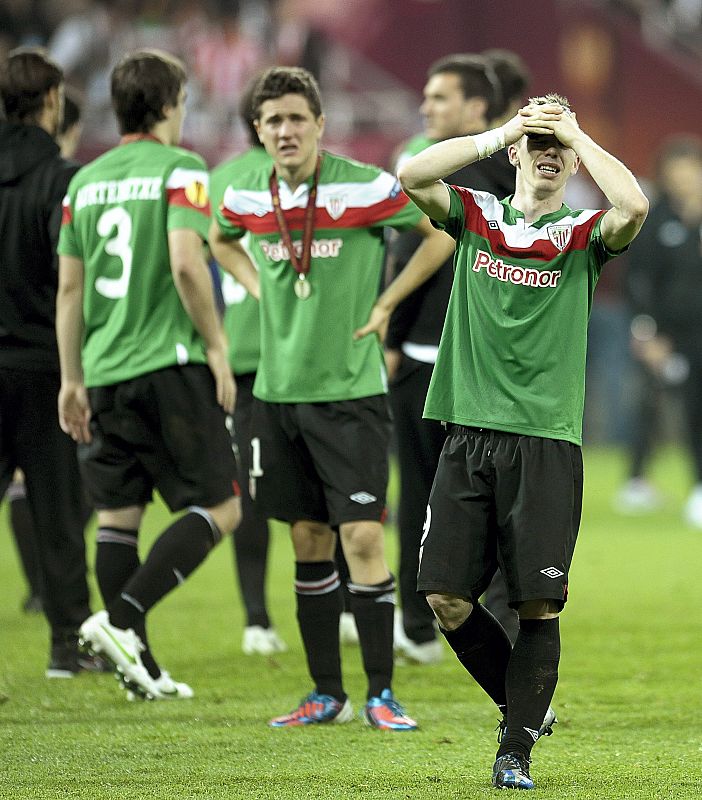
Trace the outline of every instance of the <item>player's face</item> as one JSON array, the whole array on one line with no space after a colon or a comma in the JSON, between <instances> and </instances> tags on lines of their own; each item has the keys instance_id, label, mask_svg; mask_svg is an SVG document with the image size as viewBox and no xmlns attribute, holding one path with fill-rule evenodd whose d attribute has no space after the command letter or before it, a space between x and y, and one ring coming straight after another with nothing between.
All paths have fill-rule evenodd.
<instances>
[{"instance_id":1,"label":"player's face","mask_svg":"<svg viewBox=\"0 0 702 800\"><path fill-rule=\"evenodd\" d=\"M518 166L520 179L526 182L539 195L551 194L560 190L564 187L569 177L577 172L579 160L573 150L562 145L554 135L525 136L515 145L511 146L509 152L512 163Z\"/></svg>"},{"instance_id":2,"label":"player's face","mask_svg":"<svg viewBox=\"0 0 702 800\"><path fill-rule=\"evenodd\" d=\"M300 94L286 94L279 98L267 100L262 103L258 119L255 123L259 138L268 153L274 160L277 168L282 168L290 172L303 172L308 168L313 171L324 126L324 116L315 117L306 98Z\"/></svg>"},{"instance_id":3,"label":"player's face","mask_svg":"<svg viewBox=\"0 0 702 800\"><path fill-rule=\"evenodd\" d=\"M424 100L420 108L424 121L425 135L430 138L441 140L484 130L486 123L484 116L485 102L477 98L464 98L459 76L453 73L438 73L430 78L424 89Z\"/></svg>"}]
</instances>

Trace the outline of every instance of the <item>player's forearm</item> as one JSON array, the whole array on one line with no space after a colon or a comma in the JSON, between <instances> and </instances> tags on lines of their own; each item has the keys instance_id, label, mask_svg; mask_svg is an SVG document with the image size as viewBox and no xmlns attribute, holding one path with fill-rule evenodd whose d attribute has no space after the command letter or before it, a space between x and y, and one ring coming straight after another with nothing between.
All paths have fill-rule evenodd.
<instances>
[{"instance_id":1,"label":"player's forearm","mask_svg":"<svg viewBox=\"0 0 702 800\"><path fill-rule=\"evenodd\" d=\"M462 136L437 142L406 161L398 171L398 177L404 190L411 196L413 191L424 189L440 181L446 176L478 160L478 151L473 136Z\"/></svg>"},{"instance_id":2,"label":"player's forearm","mask_svg":"<svg viewBox=\"0 0 702 800\"><path fill-rule=\"evenodd\" d=\"M620 161L601 147L585 133L581 131L573 147L593 179L621 218L621 225L629 225L634 229L631 239L642 225L648 211L648 201L631 171Z\"/></svg>"},{"instance_id":3,"label":"player's forearm","mask_svg":"<svg viewBox=\"0 0 702 800\"><path fill-rule=\"evenodd\" d=\"M258 273L245 250L238 241L231 239L226 240L215 236L211 236L210 246L212 253L220 266L242 284L249 294L258 299L260 295L259 278Z\"/></svg>"},{"instance_id":4,"label":"player's forearm","mask_svg":"<svg viewBox=\"0 0 702 800\"><path fill-rule=\"evenodd\" d=\"M204 341L207 349L223 349L226 354L227 346L226 338L223 328L215 303L212 281L207 266L204 262L173 267L174 282L181 301L194 326Z\"/></svg>"},{"instance_id":5,"label":"player's forearm","mask_svg":"<svg viewBox=\"0 0 702 800\"><path fill-rule=\"evenodd\" d=\"M401 301L433 275L453 254L455 250L455 242L448 234L431 228L404 268L380 296L376 304L391 313Z\"/></svg>"},{"instance_id":6,"label":"player's forearm","mask_svg":"<svg viewBox=\"0 0 702 800\"><path fill-rule=\"evenodd\" d=\"M60 280L56 303L56 331L62 383L82 383L83 377L81 354L83 331L83 290L82 283L72 282L69 286Z\"/></svg>"}]
</instances>

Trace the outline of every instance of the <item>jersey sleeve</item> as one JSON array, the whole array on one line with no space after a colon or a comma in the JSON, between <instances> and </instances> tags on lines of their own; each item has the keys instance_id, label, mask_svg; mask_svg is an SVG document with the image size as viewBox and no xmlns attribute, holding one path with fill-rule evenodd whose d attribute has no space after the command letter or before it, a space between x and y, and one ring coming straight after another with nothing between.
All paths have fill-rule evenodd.
<instances>
[{"instance_id":1,"label":"jersey sleeve","mask_svg":"<svg viewBox=\"0 0 702 800\"><path fill-rule=\"evenodd\" d=\"M382 170L369 187L369 191L373 194L374 201L368 210L370 218L368 227L390 227L400 230L406 230L417 226L424 214L402 190L398 178Z\"/></svg>"},{"instance_id":2,"label":"jersey sleeve","mask_svg":"<svg viewBox=\"0 0 702 800\"><path fill-rule=\"evenodd\" d=\"M431 220L433 226L440 230L444 230L453 238L458 242L465 228L466 216L466 204L461 195L470 194L470 190L452 185L446 184L449 194L450 200L450 204L448 216L444 223L435 220Z\"/></svg>"},{"instance_id":3,"label":"jersey sleeve","mask_svg":"<svg viewBox=\"0 0 702 800\"><path fill-rule=\"evenodd\" d=\"M69 192L65 196L62 202L62 215L57 250L58 254L82 259L83 255L79 248L75 232L73 216L73 201Z\"/></svg>"},{"instance_id":4,"label":"jersey sleeve","mask_svg":"<svg viewBox=\"0 0 702 800\"><path fill-rule=\"evenodd\" d=\"M602 221L605 215L606 211L602 211L593 226L590 236L590 245L594 250L596 261L600 268L608 261L622 254L628 250L630 245L628 244L621 249L614 251L609 249L602 238L601 229Z\"/></svg>"},{"instance_id":5,"label":"jersey sleeve","mask_svg":"<svg viewBox=\"0 0 702 800\"><path fill-rule=\"evenodd\" d=\"M240 238L244 236L247 231L243 216L239 213L237 204L235 202L236 192L230 184L224 191L222 199L217 208L213 210L213 215L223 235L229 238Z\"/></svg>"},{"instance_id":6,"label":"jersey sleeve","mask_svg":"<svg viewBox=\"0 0 702 800\"><path fill-rule=\"evenodd\" d=\"M207 239L210 214L209 191L209 176L203 161L193 154L184 155L177 161L166 180L167 204L168 208L167 225L168 231L185 228L195 230L203 240Z\"/></svg>"}]
</instances>

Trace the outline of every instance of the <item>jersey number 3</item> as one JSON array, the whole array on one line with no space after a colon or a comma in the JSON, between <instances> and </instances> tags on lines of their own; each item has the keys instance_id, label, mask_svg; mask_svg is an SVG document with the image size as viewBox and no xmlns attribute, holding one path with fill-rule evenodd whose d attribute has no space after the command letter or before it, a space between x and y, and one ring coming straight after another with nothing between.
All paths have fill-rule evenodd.
<instances>
[{"instance_id":1,"label":"jersey number 3","mask_svg":"<svg viewBox=\"0 0 702 800\"><path fill-rule=\"evenodd\" d=\"M100 277L95 280L95 287L97 292L110 299L118 299L126 296L128 289L132 267L133 252L130 246L130 242L132 230L132 221L128 212L120 207L114 207L103 213L97 221L97 232L100 237L107 238L116 230L116 234L105 242L105 252L120 259L122 266L121 275L117 278Z\"/></svg>"}]
</instances>

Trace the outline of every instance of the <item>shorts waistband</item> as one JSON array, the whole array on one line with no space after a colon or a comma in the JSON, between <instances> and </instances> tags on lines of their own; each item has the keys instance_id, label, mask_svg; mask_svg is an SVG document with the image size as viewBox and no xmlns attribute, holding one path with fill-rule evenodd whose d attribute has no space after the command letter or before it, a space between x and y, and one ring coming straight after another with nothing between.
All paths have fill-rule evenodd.
<instances>
[{"instance_id":1,"label":"shorts waistband","mask_svg":"<svg viewBox=\"0 0 702 800\"><path fill-rule=\"evenodd\" d=\"M480 433L494 430L492 429L483 428L450 423L442 423L449 434L459 434L457 435L465 434Z\"/></svg>"}]
</instances>

